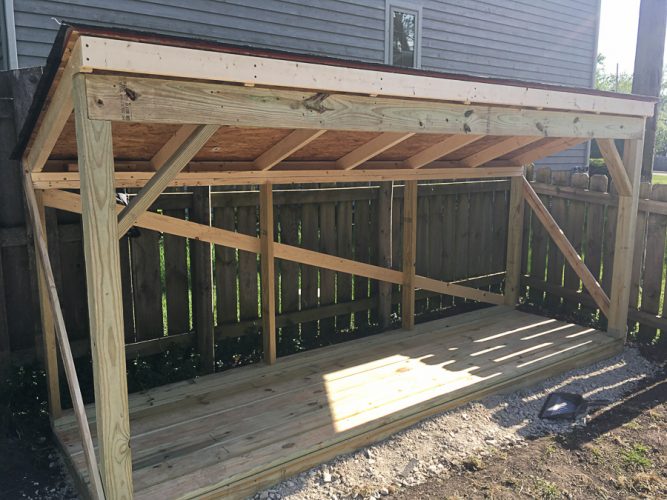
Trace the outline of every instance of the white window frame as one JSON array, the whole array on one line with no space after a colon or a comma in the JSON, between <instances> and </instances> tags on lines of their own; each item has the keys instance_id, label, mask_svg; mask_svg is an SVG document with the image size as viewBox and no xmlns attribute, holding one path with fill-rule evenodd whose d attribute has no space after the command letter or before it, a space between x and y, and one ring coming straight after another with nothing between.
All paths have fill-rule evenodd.
<instances>
[{"instance_id":1,"label":"white window frame","mask_svg":"<svg viewBox=\"0 0 667 500\"><path fill-rule=\"evenodd\" d=\"M392 14L394 10L404 12L415 15L415 63L413 67L418 69L421 68L421 52L422 30L422 5L392 0L386 0L385 19L385 64L392 65L393 59L393 42L392 35L393 31Z\"/></svg>"}]
</instances>

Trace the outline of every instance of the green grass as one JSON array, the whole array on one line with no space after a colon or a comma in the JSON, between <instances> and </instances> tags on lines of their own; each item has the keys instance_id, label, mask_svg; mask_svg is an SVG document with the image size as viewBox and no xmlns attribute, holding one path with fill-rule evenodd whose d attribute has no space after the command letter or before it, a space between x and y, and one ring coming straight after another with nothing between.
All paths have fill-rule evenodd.
<instances>
[{"instance_id":1,"label":"green grass","mask_svg":"<svg viewBox=\"0 0 667 500\"><path fill-rule=\"evenodd\" d=\"M653 466L652 462L648 457L649 448L647 446L640 444L635 444L630 448L622 451L622 457L627 467L643 469L649 468Z\"/></svg>"},{"instance_id":2,"label":"green grass","mask_svg":"<svg viewBox=\"0 0 667 500\"><path fill-rule=\"evenodd\" d=\"M652 182L654 184L667 184L667 172L655 172L653 173Z\"/></svg>"}]
</instances>

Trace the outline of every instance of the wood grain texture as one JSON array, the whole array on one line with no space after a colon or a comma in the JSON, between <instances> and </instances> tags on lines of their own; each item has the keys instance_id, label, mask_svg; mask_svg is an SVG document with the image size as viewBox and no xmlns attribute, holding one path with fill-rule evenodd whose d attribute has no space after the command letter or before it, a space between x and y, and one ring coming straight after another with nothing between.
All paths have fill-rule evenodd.
<instances>
[{"instance_id":1,"label":"wood grain texture","mask_svg":"<svg viewBox=\"0 0 667 500\"><path fill-rule=\"evenodd\" d=\"M643 119L634 117L568 112L473 106L446 103L334 94L323 97L320 108L309 109L309 104L316 95L312 92L232 86L225 84L95 75L88 76L88 98L91 118L118 121L148 122L185 124L190 123L239 126L251 126L385 132L420 132L454 134L466 133L504 136L639 138L642 134ZM119 88L128 88L138 97L134 100L125 98Z\"/></svg>"},{"instance_id":2,"label":"wood grain texture","mask_svg":"<svg viewBox=\"0 0 667 500\"><path fill-rule=\"evenodd\" d=\"M632 196L632 185L628 176L628 173L621 157L617 149L613 139L606 139L598 138L596 141L603 158L614 183L615 188L621 196Z\"/></svg>"},{"instance_id":3,"label":"wood grain texture","mask_svg":"<svg viewBox=\"0 0 667 500\"><path fill-rule=\"evenodd\" d=\"M255 167L261 170L268 170L280 162L319 137L327 131L325 130L317 130L299 129L294 131L260 155L254 162Z\"/></svg>"},{"instance_id":4,"label":"wood grain texture","mask_svg":"<svg viewBox=\"0 0 667 500\"><path fill-rule=\"evenodd\" d=\"M86 275L95 389L97 433L99 442L100 470L105 494L108 498L121 499L131 499L133 495L126 369L124 352L122 298L120 267L113 173L113 154L110 122L89 120L85 98L85 78L77 74L74 78L74 104L77 133L77 144L81 166L81 195Z\"/></svg>"}]
</instances>

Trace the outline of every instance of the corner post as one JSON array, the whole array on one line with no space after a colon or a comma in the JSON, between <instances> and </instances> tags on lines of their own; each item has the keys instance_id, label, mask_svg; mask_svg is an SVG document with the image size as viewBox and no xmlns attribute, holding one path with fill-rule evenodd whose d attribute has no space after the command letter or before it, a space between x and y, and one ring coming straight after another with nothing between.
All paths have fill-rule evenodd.
<instances>
[{"instance_id":1,"label":"corner post","mask_svg":"<svg viewBox=\"0 0 667 500\"><path fill-rule=\"evenodd\" d=\"M506 270L504 296L504 304L513 307L518 303L521 286L521 265L523 232L524 214L523 175L510 178L509 207L509 215L507 241Z\"/></svg>"},{"instance_id":2,"label":"corner post","mask_svg":"<svg viewBox=\"0 0 667 500\"><path fill-rule=\"evenodd\" d=\"M260 242L261 276L261 295L262 329L264 353L264 360L268 365L276 362L276 331L275 308L275 270L274 247L274 227L272 186L269 181L260 186Z\"/></svg>"},{"instance_id":3,"label":"corner post","mask_svg":"<svg viewBox=\"0 0 667 500\"><path fill-rule=\"evenodd\" d=\"M630 196L619 196L617 219L616 239L614 245L614 255L607 331L614 336L624 340L627 333L627 322L634 248L634 244L640 188L641 167L643 151L643 139L625 140L623 162L627 171L632 187Z\"/></svg>"},{"instance_id":4,"label":"corner post","mask_svg":"<svg viewBox=\"0 0 667 500\"><path fill-rule=\"evenodd\" d=\"M86 82L84 74L76 74L73 78L73 94L78 157L80 167L81 187L83 240L91 336L95 398L96 422L100 462L100 470L106 498L129 499L133 495L128 400L124 345L122 292L114 180L114 161L112 145L111 122L89 119L86 96Z\"/></svg>"},{"instance_id":5,"label":"corner post","mask_svg":"<svg viewBox=\"0 0 667 500\"><path fill-rule=\"evenodd\" d=\"M401 293L402 297L401 304L402 328L409 330L414 328L415 320L415 286L416 264L417 219L418 187L416 180L405 181L404 192L402 258L402 264L403 280Z\"/></svg>"}]
</instances>

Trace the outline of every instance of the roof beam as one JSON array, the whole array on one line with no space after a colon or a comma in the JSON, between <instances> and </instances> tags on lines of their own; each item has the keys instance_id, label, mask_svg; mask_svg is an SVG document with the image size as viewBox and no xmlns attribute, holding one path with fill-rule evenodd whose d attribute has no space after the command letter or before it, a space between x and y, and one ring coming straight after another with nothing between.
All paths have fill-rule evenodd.
<instances>
[{"instance_id":1,"label":"roof beam","mask_svg":"<svg viewBox=\"0 0 667 500\"><path fill-rule=\"evenodd\" d=\"M456 135L449 137L438 143L433 145L422 151L404 160L403 165L408 168L418 169L455 151L484 137L483 135Z\"/></svg>"},{"instance_id":2,"label":"roof beam","mask_svg":"<svg viewBox=\"0 0 667 500\"><path fill-rule=\"evenodd\" d=\"M57 86L49 102L32 142L23 159L24 168L28 171L35 172L41 172L73 111L73 76L80 71L82 57L81 52L81 41L76 42L67 65L61 75Z\"/></svg>"},{"instance_id":3,"label":"roof beam","mask_svg":"<svg viewBox=\"0 0 667 500\"><path fill-rule=\"evenodd\" d=\"M377 155L414 135L414 133L385 132L359 147L337 160L336 165L339 169L346 170L350 170L358 166Z\"/></svg>"},{"instance_id":4,"label":"roof beam","mask_svg":"<svg viewBox=\"0 0 667 500\"><path fill-rule=\"evenodd\" d=\"M87 76L89 113L92 119L131 122L215 124L239 127L274 127L295 129L302 128L352 131L451 134L465 133L479 135L553 137L565 137L642 138L644 119L635 117L501 107L475 106L412 99L386 98L344 94L315 94L309 91L235 86L229 84L127 77L115 75L95 75ZM119 86L124 86L128 91L118 92Z\"/></svg>"},{"instance_id":5,"label":"roof beam","mask_svg":"<svg viewBox=\"0 0 667 500\"><path fill-rule=\"evenodd\" d=\"M530 137L517 136L505 139L498 143L481 150L461 160L462 164L470 168L475 168L507 154L511 152L541 139L541 137L530 136Z\"/></svg>"},{"instance_id":6,"label":"roof beam","mask_svg":"<svg viewBox=\"0 0 667 500\"><path fill-rule=\"evenodd\" d=\"M162 149L166 149L172 154L168 156L160 150L156 155L158 159L154 164L158 170L123 210L119 216L118 227L118 233L122 236L130 229L140 215L145 212L171 182L220 127L213 125L200 125L191 130L186 130L187 134L176 133L165 145ZM180 142L180 146L176 147L176 142Z\"/></svg>"},{"instance_id":7,"label":"roof beam","mask_svg":"<svg viewBox=\"0 0 667 500\"><path fill-rule=\"evenodd\" d=\"M598 146L607 166L615 186L620 196L632 196L632 186L626 168L613 140L614 139L596 139Z\"/></svg>"},{"instance_id":8,"label":"roof beam","mask_svg":"<svg viewBox=\"0 0 667 500\"><path fill-rule=\"evenodd\" d=\"M326 130L320 129L296 129L287 136L274 145L257 158L254 162L254 166L260 170L268 170L292 154L305 146L326 132Z\"/></svg>"}]
</instances>

